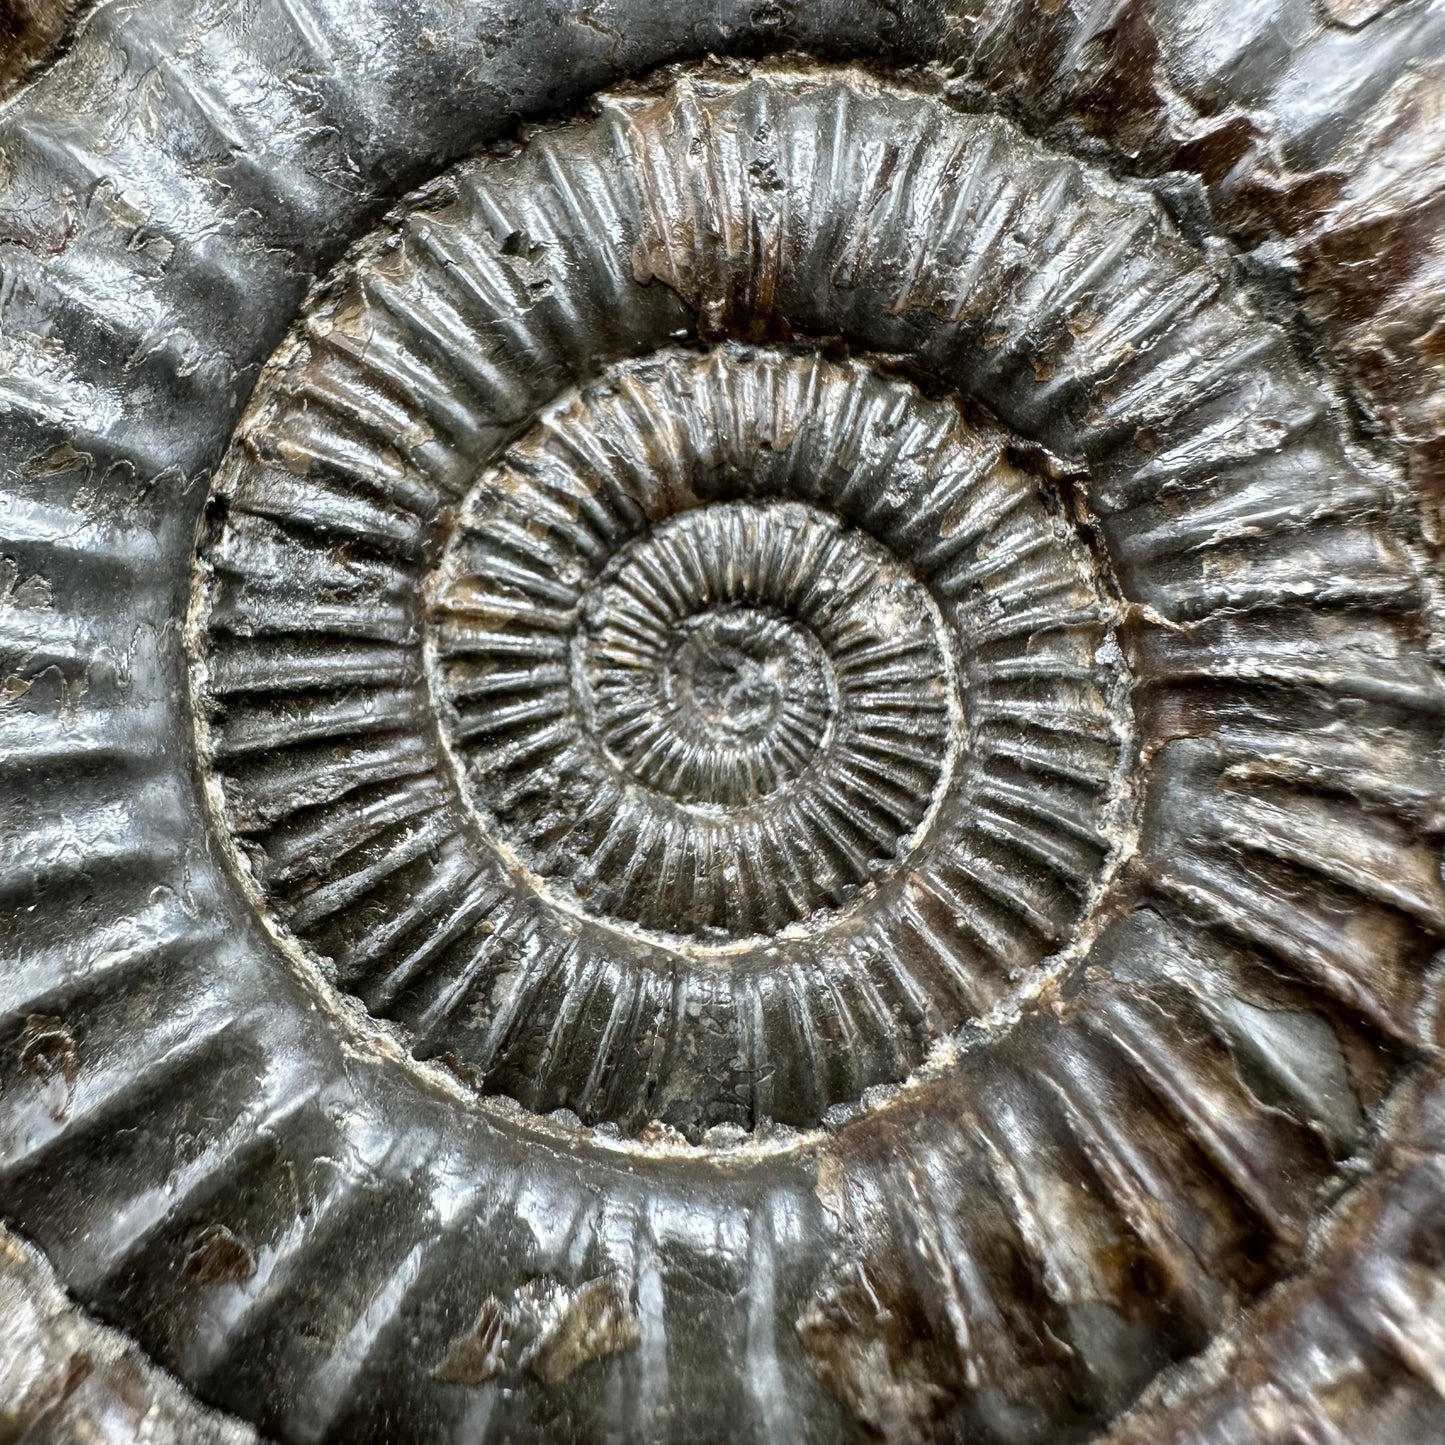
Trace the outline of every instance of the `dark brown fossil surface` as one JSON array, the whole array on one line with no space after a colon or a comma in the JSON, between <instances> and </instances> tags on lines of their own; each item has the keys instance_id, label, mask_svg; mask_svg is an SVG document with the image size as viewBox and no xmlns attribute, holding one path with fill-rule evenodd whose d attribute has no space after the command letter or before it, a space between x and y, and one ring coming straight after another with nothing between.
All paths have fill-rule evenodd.
<instances>
[{"instance_id":1,"label":"dark brown fossil surface","mask_svg":"<svg viewBox=\"0 0 1445 1445\"><path fill-rule=\"evenodd\" d=\"M70 0L0 0L0 98L7 94L40 68L54 55L79 17L90 6Z\"/></svg>"},{"instance_id":2,"label":"dark brown fossil surface","mask_svg":"<svg viewBox=\"0 0 1445 1445\"><path fill-rule=\"evenodd\" d=\"M1437 966L1444 923L1438 550L1445 496L1445 5L1438 0L979 0L771 4L109 0L0 114L0 1441L968 1442L972 1445L1437 1445L1445 1440L1445 1099ZM52 34L33 26L0 73L18 78Z\"/></svg>"}]
</instances>

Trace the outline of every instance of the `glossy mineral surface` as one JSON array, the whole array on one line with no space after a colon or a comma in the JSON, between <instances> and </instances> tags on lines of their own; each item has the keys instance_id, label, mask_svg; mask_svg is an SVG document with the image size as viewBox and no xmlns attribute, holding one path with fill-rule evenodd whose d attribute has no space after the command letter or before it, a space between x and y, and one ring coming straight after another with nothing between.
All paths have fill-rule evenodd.
<instances>
[{"instance_id":1,"label":"glossy mineral surface","mask_svg":"<svg viewBox=\"0 0 1445 1445\"><path fill-rule=\"evenodd\" d=\"M300 1441L664 1441L1434 1445L1445 1417L1443 1100L1435 960L1445 926L1438 607L1443 8L1437 4L1042 6L540 7L171 7L101 5L64 58L0 113L3 488L0 492L0 1221L49 1257L0 1234L1 1380L19 1381L0 1429Z\"/></svg>"}]
</instances>

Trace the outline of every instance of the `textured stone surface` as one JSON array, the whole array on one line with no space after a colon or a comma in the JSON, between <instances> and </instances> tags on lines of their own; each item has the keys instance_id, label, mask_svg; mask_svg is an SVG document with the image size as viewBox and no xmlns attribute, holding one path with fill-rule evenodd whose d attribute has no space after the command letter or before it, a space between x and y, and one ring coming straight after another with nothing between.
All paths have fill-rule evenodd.
<instances>
[{"instance_id":1,"label":"textured stone surface","mask_svg":"<svg viewBox=\"0 0 1445 1445\"><path fill-rule=\"evenodd\" d=\"M22 1245L6 1246L21 1431L205 1440L215 1406L276 1440L1058 1441L1431 1443L1445 1438L1444 1086L1437 1061L1441 803L1437 537L1442 459L1440 3L655 5L115 4L0 119L0 1218L46 1251L67 1304Z\"/></svg>"},{"instance_id":2,"label":"textured stone surface","mask_svg":"<svg viewBox=\"0 0 1445 1445\"><path fill-rule=\"evenodd\" d=\"M84 0L4 0L0 5L0 100L6 96L53 57L77 21L91 6Z\"/></svg>"},{"instance_id":3,"label":"textured stone surface","mask_svg":"<svg viewBox=\"0 0 1445 1445\"><path fill-rule=\"evenodd\" d=\"M124 1335L88 1320L65 1296L39 1254L6 1230L0 1232L0 1439L34 1442L93 1442L108 1445L244 1445L257 1439L253 1431L196 1406L183 1389L151 1364Z\"/></svg>"}]
</instances>

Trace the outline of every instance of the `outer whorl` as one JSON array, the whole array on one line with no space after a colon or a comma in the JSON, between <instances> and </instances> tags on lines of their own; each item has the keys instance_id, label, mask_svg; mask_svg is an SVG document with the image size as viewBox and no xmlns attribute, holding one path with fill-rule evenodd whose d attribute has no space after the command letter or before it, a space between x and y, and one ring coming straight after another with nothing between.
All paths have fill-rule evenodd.
<instances>
[{"instance_id":1,"label":"outer whorl","mask_svg":"<svg viewBox=\"0 0 1445 1445\"><path fill-rule=\"evenodd\" d=\"M607 26L614 84L517 23L467 43L397 11L402 58L357 45L372 21L292 0L247 30L156 12L131 32L102 5L64 60L0 117L18 268L8 489L0 497L0 788L8 921L0 935L0 1219L40 1245L86 1320L17 1243L9 1269L36 1340L89 1340L107 1364L90 1417L71 1377L21 1393L21 1431L57 1398L82 1424L127 1390L185 1428L305 1441L1194 1442L1438 1442L1445 1406L1436 955L1444 928L1432 390L1429 109L1392 57L1440 54L1445 23L1429 5L1327 7L1327 23L1257 56L1169 10L920 12L867 71L847 63L873 32L849 7L748 25L811 55L647 67L720 43L681 12L638 42ZM185 80L120 108L112 131L55 141L57 96L144 52ZM1351 267L1386 216L1419 242L1368 286ZM26 206L26 186L72 169L87 201ZM1354 79L1315 104L1286 93L1326 63ZM547 118L494 145L517 107Z\"/></svg>"}]
</instances>

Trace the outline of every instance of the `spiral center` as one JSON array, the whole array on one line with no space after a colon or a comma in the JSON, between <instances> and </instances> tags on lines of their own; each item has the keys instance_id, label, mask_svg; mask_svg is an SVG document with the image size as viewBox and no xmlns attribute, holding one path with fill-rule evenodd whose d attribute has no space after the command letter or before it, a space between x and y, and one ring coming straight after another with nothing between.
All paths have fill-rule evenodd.
<instances>
[{"instance_id":1,"label":"spiral center","mask_svg":"<svg viewBox=\"0 0 1445 1445\"><path fill-rule=\"evenodd\" d=\"M694 715L707 735L722 743L755 736L774 723L790 692L797 690L804 669L777 622L731 611L701 616L687 632L673 656L666 675L668 693L675 706L686 715Z\"/></svg>"},{"instance_id":2,"label":"spiral center","mask_svg":"<svg viewBox=\"0 0 1445 1445\"><path fill-rule=\"evenodd\" d=\"M769 934L846 902L908 852L944 774L951 727L949 665L940 616L920 583L885 545L825 510L794 499L723 499L689 507L620 539L589 539L577 550L577 583L552 590L545 606L517 586L517 531L507 515L509 488L501 477L477 489L459 546L444 566L440 601L449 690L472 794L491 827L547 886L563 890L583 911L665 932L729 938ZM520 650L540 663L520 673L512 660Z\"/></svg>"},{"instance_id":3,"label":"spiral center","mask_svg":"<svg viewBox=\"0 0 1445 1445\"><path fill-rule=\"evenodd\" d=\"M837 716L837 679L826 641L827 623L816 615L816 598L825 595L828 582L816 574L832 555L819 541L842 529L801 506L728 504L688 512L670 519L619 550L582 604L579 700L605 753L619 770L648 789L689 807L725 808L751 804L794 782L809 769L832 732ZM853 536L849 548L867 544Z\"/></svg>"},{"instance_id":4,"label":"spiral center","mask_svg":"<svg viewBox=\"0 0 1445 1445\"><path fill-rule=\"evenodd\" d=\"M820 642L805 625L757 606L724 604L662 623L644 645L628 620L602 599L589 615L607 617L590 640L585 683L595 701L598 736L617 766L639 782L687 804L738 805L760 800L801 775L811 765L833 721L835 679Z\"/></svg>"}]
</instances>

